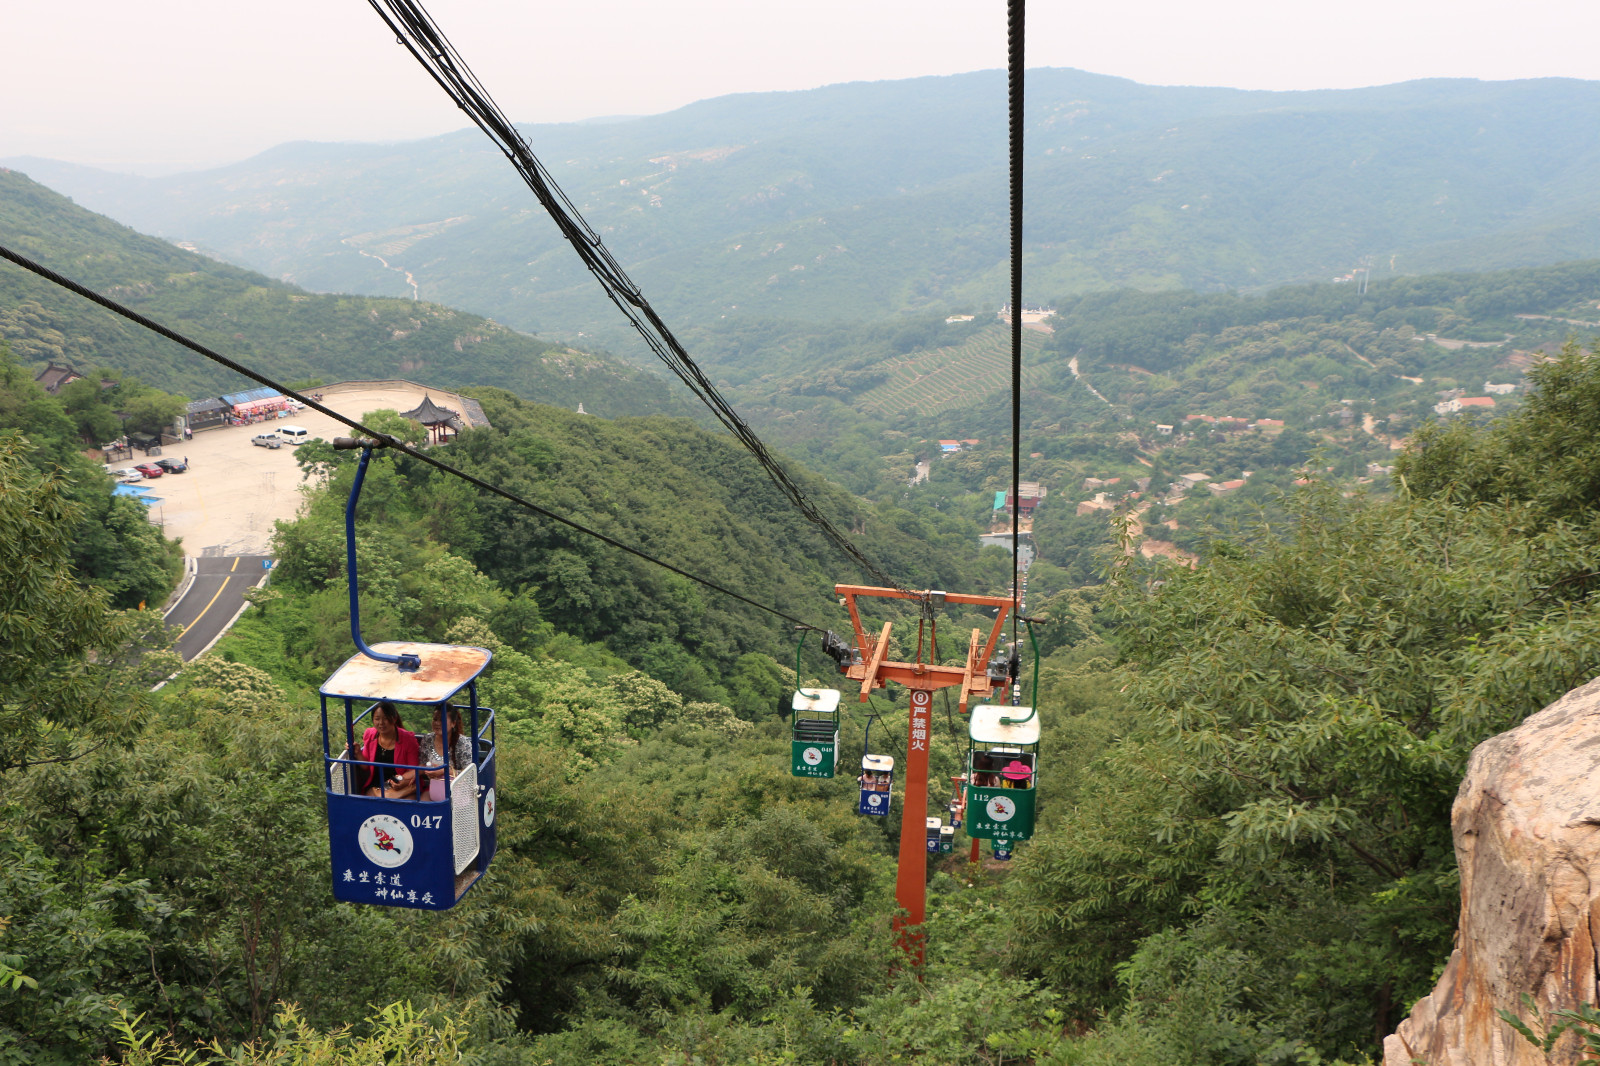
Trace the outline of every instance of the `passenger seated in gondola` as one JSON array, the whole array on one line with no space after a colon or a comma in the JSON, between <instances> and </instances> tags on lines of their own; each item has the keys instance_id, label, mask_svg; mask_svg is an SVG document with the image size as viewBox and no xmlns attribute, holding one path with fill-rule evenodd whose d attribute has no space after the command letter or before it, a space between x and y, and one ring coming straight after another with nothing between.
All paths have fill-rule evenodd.
<instances>
[{"instance_id":1,"label":"passenger seated in gondola","mask_svg":"<svg viewBox=\"0 0 1600 1066\"><path fill-rule=\"evenodd\" d=\"M471 740L465 733L460 709L446 703L443 707L445 714L441 716L441 707L436 705L433 710L433 731L419 738L422 754L421 765L439 768L424 771L429 780L428 789L422 798L442 801L445 797L444 779L445 767L442 752L450 751L449 770L452 778L470 764L472 759ZM449 737L445 736L442 716L448 719Z\"/></svg>"},{"instance_id":2,"label":"passenger seated in gondola","mask_svg":"<svg viewBox=\"0 0 1600 1066\"><path fill-rule=\"evenodd\" d=\"M1032 767L1021 759L1014 759L1000 773L1003 788L1032 788Z\"/></svg>"},{"instance_id":3,"label":"passenger seated in gondola","mask_svg":"<svg viewBox=\"0 0 1600 1066\"><path fill-rule=\"evenodd\" d=\"M414 769L391 769L395 767L411 767L420 765L420 748L416 735L403 728L400 713L393 703L382 700L372 711L374 725L367 728L363 736L361 757L363 761L377 763L376 771L381 777L365 790L368 796L394 798L413 798L417 793Z\"/></svg>"},{"instance_id":4,"label":"passenger seated in gondola","mask_svg":"<svg viewBox=\"0 0 1600 1066\"><path fill-rule=\"evenodd\" d=\"M858 777L858 783L861 790L879 792L888 791L888 776L885 772L870 770L864 770Z\"/></svg>"}]
</instances>

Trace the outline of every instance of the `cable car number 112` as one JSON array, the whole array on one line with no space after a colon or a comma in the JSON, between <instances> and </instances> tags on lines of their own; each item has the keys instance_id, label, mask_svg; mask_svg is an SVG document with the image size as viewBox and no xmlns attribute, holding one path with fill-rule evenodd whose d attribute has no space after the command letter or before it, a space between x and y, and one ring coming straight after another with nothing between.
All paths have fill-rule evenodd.
<instances>
[{"instance_id":1,"label":"cable car number 112","mask_svg":"<svg viewBox=\"0 0 1600 1066\"><path fill-rule=\"evenodd\" d=\"M442 826L443 816L412 815L410 819L410 823L413 828L439 828Z\"/></svg>"}]
</instances>

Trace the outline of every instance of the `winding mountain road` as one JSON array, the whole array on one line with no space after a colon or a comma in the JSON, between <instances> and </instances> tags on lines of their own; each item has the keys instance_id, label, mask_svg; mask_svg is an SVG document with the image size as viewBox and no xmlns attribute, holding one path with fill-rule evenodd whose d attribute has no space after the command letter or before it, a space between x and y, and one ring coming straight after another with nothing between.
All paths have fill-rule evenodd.
<instances>
[{"instance_id":1,"label":"winding mountain road","mask_svg":"<svg viewBox=\"0 0 1600 1066\"><path fill-rule=\"evenodd\" d=\"M190 662L214 643L231 625L245 606L244 592L262 582L268 572L263 565L269 557L256 555L206 556L198 559L196 576L182 597L164 616L168 626L180 630L176 647L184 662Z\"/></svg>"}]
</instances>

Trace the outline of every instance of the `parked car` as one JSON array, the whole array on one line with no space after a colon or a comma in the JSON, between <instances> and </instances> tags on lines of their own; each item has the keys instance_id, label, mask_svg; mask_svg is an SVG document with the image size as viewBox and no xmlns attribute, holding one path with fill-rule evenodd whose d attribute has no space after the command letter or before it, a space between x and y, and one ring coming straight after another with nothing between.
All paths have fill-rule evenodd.
<instances>
[{"instance_id":1,"label":"parked car","mask_svg":"<svg viewBox=\"0 0 1600 1066\"><path fill-rule=\"evenodd\" d=\"M146 478L157 478L162 476L165 472L162 467L154 463L139 464L135 469Z\"/></svg>"},{"instance_id":2,"label":"parked car","mask_svg":"<svg viewBox=\"0 0 1600 1066\"><path fill-rule=\"evenodd\" d=\"M114 475L119 483L129 484L143 480L143 476L138 470L131 468L126 468L114 471Z\"/></svg>"},{"instance_id":3,"label":"parked car","mask_svg":"<svg viewBox=\"0 0 1600 1066\"><path fill-rule=\"evenodd\" d=\"M186 463L181 460L172 458L163 458L157 461L155 465L161 468L167 473L175 474L184 472L188 469Z\"/></svg>"},{"instance_id":4,"label":"parked car","mask_svg":"<svg viewBox=\"0 0 1600 1066\"><path fill-rule=\"evenodd\" d=\"M274 433L257 434L252 439L252 444L258 446L274 449L279 449L282 445L281 439Z\"/></svg>"}]
</instances>

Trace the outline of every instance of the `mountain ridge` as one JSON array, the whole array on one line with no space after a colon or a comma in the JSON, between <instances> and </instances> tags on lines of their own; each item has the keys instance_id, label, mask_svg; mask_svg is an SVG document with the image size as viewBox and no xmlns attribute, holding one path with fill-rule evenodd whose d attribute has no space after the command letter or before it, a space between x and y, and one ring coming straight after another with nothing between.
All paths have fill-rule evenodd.
<instances>
[{"instance_id":1,"label":"mountain ridge","mask_svg":"<svg viewBox=\"0 0 1600 1066\"><path fill-rule=\"evenodd\" d=\"M1600 194L1585 177L1600 161L1600 148L1577 134L1600 123L1600 84L1560 78L1499 82L1439 78L1363 89L1290 92L1151 86L1067 69L1029 72L1026 300L1039 303L1102 287L1256 289L1342 274L1365 261L1377 274L1524 266L1600 255ZM911 311L970 310L997 305L1006 288L1003 74L989 72L719 97L655 116L606 123L521 126L530 143L670 323L755 315L852 321ZM473 129L385 146L292 143L218 170L128 182L81 169L31 162L34 173L89 205L135 226L312 289L410 296L404 276L373 259L395 230L435 227L384 260L415 278L422 295L550 336L596 341L634 359L644 355L501 156Z\"/></svg>"},{"instance_id":2,"label":"mountain ridge","mask_svg":"<svg viewBox=\"0 0 1600 1066\"><path fill-rule=\"evenodd\" d=\"M140 233L87 210L17 172L0 170L0 243L286 382L311 377L328 379L424 376L439 384L458 387L489 384L512 389L541 402L620 415L697 413L660 378L607 357L533 339L491 320L428 302L313 294ZM8 263L0 266L0 337L25 364L64 358L86 371L97 365L114 367L170 391L211 396L245 384L245 379Z\"/></svg>"}]
</instances>

